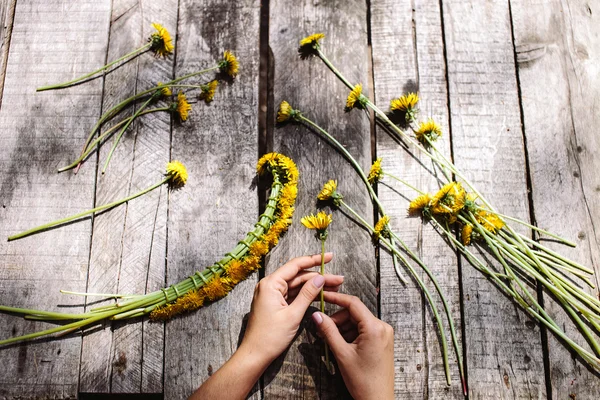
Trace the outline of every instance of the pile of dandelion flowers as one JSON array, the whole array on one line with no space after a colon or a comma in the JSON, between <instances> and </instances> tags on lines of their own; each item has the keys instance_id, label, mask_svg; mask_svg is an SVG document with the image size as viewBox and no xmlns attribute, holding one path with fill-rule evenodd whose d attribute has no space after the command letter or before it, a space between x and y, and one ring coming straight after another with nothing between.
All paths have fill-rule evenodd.
<instances>
[{"instance_id":1,"label":"pile of dandelion flowers","mask_svg":"<svg viewBox=\"0 0 600 400\"><path fill-rule=\"evenodd\" d=\"M265 210L252 230L238 244L234 249L214 264L173 285L154 292L142 295L96 294L61 291L67 294L91 295L122 299L116 303L99 307L82 314L61 313L4 306L0 306L0 311L21 315L28 319L59 323L74 321L57 327L0 341L0 345L31 339L56 333L64 334L79 330L106 320L117 320L134 318L149 314L152 320L165 320L179 314L197 309L207 303L225 296L234 286L260 267L262 257L277 243L277 239L283 235L291 224L297 192L298 171L294 162L283 154L271 153L260 159L257 170L259 174L271 173L273 179ZM180 166L173 166L174 184L180 183L187 178Z\"/></svg>"},{"instance_id":2,"label":"pile of dandelion flowers","mask_svg":"<svg viewBox=\"0 0 600 400\"><path fill-rule=\"evenodd\" d=\"M12 241L18 239L44 231L56 227L61 226L69 222L80 219L85 216L105 210L110 209L148 193L165 184L169 184L172 189L177 189L182 187L186 184L188 176L187 171L184 165L178 161L172 161L167 164L165 176L161 181L137 193L107 204L96 207L92 209L42 225L8 237L8 241Z\"/></svg>"},{"instance_id":3,"label":"pile of dandelion flowers","mask_svg":"<svg viewBox=\"0 0 600 400\"><path fill-rule=\"evenodd\" d=\"M98 69L73 80L57 84L45 86L36 89L37 92L56 89L66 88L89 79L117 64L139 55L147 51L151 51L158 57L165 57L171 54L174 48L171 36L167 29L157 23L153 23L152 26L155 30L148 39L148 43L117 59L103 66Z\"/></svg>"}]
</instances>

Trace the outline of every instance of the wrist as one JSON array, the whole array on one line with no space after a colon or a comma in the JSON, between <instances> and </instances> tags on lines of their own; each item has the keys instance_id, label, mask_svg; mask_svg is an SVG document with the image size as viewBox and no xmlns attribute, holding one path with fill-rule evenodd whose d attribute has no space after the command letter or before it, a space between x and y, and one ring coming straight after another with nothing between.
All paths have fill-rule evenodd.
<instances>
[{"instance_id":1,"label":"wrist","mask_svg":"<svg viewBox=\"0 0 600 400\"><path fill-rule=\"evenodd\" d=\"M246 369L262 375L263 371L275 360L268 355L259 347L243 341L236 351L232 356L232 360L241 365Z\"/></svg>"}]
</instances>

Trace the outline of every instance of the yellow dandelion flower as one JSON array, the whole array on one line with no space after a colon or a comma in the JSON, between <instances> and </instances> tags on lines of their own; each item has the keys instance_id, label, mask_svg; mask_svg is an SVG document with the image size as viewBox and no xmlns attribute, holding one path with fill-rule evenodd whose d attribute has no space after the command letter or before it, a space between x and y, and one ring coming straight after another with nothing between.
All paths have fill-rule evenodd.
<instances>
[{"instance_id":1,"label":"yellow dandelion flower","mask_svg":"<svg viewBox=\"0 0 600 400\"><path fill-rule=\"evenodd\" d=\"M484 229L494 234L505 226L505 224L497 215L483 210L479 210L475 215L475 219L482 225Z\"/></svg>"},{"instance_id":2,"label":"yellow dandelion flower","mask_svg":"<svg viewBox=\"0 0 600 400\"><path fill-rule=\"evenodd\" d=\"M157 30L150 36L149 41L151 45L150 49L158 56L166 57L167 55L171 54L174 48L171 36L167 30L161 25L154 22L151 26Z\"/></svg>"},{"instance_id":3,"label":"yellow dandelion flower","mask_svg":"<svg viewBox=\"0 0 600 400\"><path fill-rule=\"evenodd\" d=\"M172 161L167 164L166 171L166 176L170 177L170 181L171 187L175 188L179 188L183 187L186 183L188 178L188 174L186 168L181 162L177 161Z\"/></svg>"},{"instance_id":4,"label":"yellow dandelion flower","mask_svg":"<svg viewBox=\"0 0 600 400\"><path fill-rule=\"evenodd\" d=\"M177 315L187 312L195 310L203 306L205 298L204 294L197 290L192 290L176 300L176 301L161 307L154 309L150 314L150 319L155 320L167 320Z\"/></svg>"},{"instance_id":5,"label":"yellow dandelion flower","mask_svg":"<svg viewBox=\"0 0 600 400\"><path fill-rule=\"evenodd\" d=\"M431 194L424 194L419 196L410 202L408 209L408 215L412 217L417 216L428 216L429 211L432 199Z\"/></svg>"},{"instance_id":6,"label":"yellow dandelion flower","mask_svg":"<svg viewBox=\"0 0 600 400\"><path fill-rule=\"evenodd\" d=\"M383 171L381 166L382 158L377 158L372 165L370 171L368 175L368 182L372 184L379 181L383 178Z\"/></svg>"},{"instance_id":7,"label":"yellow dandelion flower","mask_svg":"<svg viewBox=\"0 0 600 400\"><path fill-rule=\"evenodd\" d=\"M404 95L399 98L391 100L390 105L390 111L396 111L407 112L414 109L419 100L418 94L414 93L408 93L410 94Z\"/></svg>"},{"instance_id":8,"label":"yellow dandelion flower","mask_svg":"<svg viewBox=\"0 0 600 400\"><path fill-rule=\"evenodd\" d=\"M277 245L279 241L279 237L278 233L270 229L265 235L265 240L269 246L271 248Z\"/></svg>"},{"instance_id":9,"label":"yellow dandelion flower","mask_svg":"<svg viewBox=\"0 0 600 400\"><path fill-rule=\"evenodd\" d=\"M259 268L261 258L257 256L251 255L247 255L242 261L242 268L243 268L249 273Z\"/></svg>"},{"instance_id":10,"label":"yellow dandelion flower","mask_svg":"<svg viewBox=\"0 0 600 400\"><path fill-rule=\"evenodd\" d=\"M215 276L202 287L202 289L207 299L214 301L222 298L226 296L231 289L231 287L227 281L218 276Z\"/></svg>"},{"instance_id":11,"label":"yellow dandelion flower","mask_svg":"<svg viewBox=\"0 0 600 400\"><path fill-rule=\"evenodd\" d=\"M236 284L244 280L248 277L248 271L244 267L242 261L233 259L226 265L225 270L227 275L234 284Z\"/></svg>"},{"instance_id":12,"label":"yellow dandelion flower","mask_svg":"<svg viewBox=\"0 0 600 400\"><path fill-rule=\"evenodd\" d=\"M165 97L168 97L172 95L172 93L171 89L167 86L163 87L160 90L161 95ZM163 84L162 82L158 82L157 85L158 86L162 86Z\"/></svg>"},{"instance_id":13,"label":"yellow dandelion flower","mask_svg":"<svg viewBox=\"0 0 600 400\"><path fill-rule=\"evenodd\" d=\"M363 108L362 84L356 84L349 94L346 101L346 106L344 110L349 111L356 107L357 108Z\"/></svg>"},{"instance_id":14,"label":"yellow dandelion flower","mask_svg":"<svg viewBox=\"0 0 600 400\"><path fill-rule=\"evenodd\" d=\"M384 215L375 225L373 234L375 238L379 238L382 234L386 237L386 232L390 219L387 215Z\"/></svg>"},{"instance_id":15,"label":"yellow dandelion flower","mask_svg":"<svg viewBox=\"0 0 600 400\"><path fill-rule=\"evenodd\" d=\"M290 207L294 205L298 193L298 189L296 185L287 185L282 188L280 197L279 202L279 207Z\"/></svg>"},{"instance_id":16,"label":"yellow dandelion flower","mask_svg":"<svg viewBox=\"0 0 600 400\"><path fill-rule=\"evenodd\" d=\"M274 167L277 163L277 161L279 157L279 153L267 153L261 157L257 163L257 173L260 174L264 173L266 170L266 166L268 165Z\"/></svg>"},{"instance_id":17,"label":"yellow dandelion flower","mask_svg":"<svg viewBox=\"0 0 600 400\"><path fill-rule=\"evenodd\" d=\"M171 111L178 115L182 122L188 120L188 114L192 109L191 105L187 102L187 98L183 92L179 92L177 97L177 101L171 105Z\"/></svg>"},{"instance_id":18,"label":"yellow dandelion flower","mask_svg":"<svg viewBox=\"0 0 600 400\"><path fill-rule=\"evenodd\" d=\"M442 187L432 198L432 207L431 209L434 214L451 214L455 215L465 206L466 198L466 193L459 182L450 182Z\"/></svg>"},{"instance_id":19,"label":"yellow dandelion flower","mask_svg":"<svg viewBox=\"0 0 600 400\"><path fill-rule=\"evenodd\" d=\"M320 40L326 37L323 33L317 33L308 36L300 40L300 48L314 48L316 44L318 46Z\"/></svg>"},{"instance_id":20,"label":"yellow dandelion flower","mask_svg":"<svg viewBox=\"0 0 600 400\"><path fill-rule=\"evenodd\" d=\"M461 233L461 240L463 244L464 245L468 245L471 243L473 230L473 226L469 224L465 224L462 228Z\"/></svg>"},{"instance_id":21,"label":"yellow dandelion flower","mask_svg":"<svg viewBox=\"0 0 600 400\"><path fill-rule=\"evenodd\" d=\"M293 118L294 111L291 106L288 102L284 100L280 104L276 119L278 123L282 123L288 121L292 116Z\"/></svg>"},{"instance_id":22,"label":"yellow dandelion flower","mask_svg":"<svg viewBox=\"0 0 600 400\"><path fill-rule=\"evenodd\" d=\"M207 104L211 102L212 102L215 93L218 85L218 81L217 80L213 80L211 81L205 85L201 85L201 91L199 97L200 100L204 100Z\"/></svg>"},{"instance_id":23,"label":"yellow dandelion flower","mask_svg":"<svg viewBox=\"0 0 600 400\"><path fill-rule=\"evenodd\" d=\"M318 195L318 197L317 195L318 200L326 201L330 199L335 195L336 195L337 185L337 180L329 180L329 181L325 183L322 189Z\"/></svg>"},{"instance_id":24,"label":"yellow dandelion flower","mask_svg":"<svg viewBox=\"0 0 600 400\"><path fill-rule=\"evenodd\" d=\"M222 59L219 64L219 67L222 72L228 75L232 78L236 77L239 71L239 63L237 59L234 54L230 51L225 51Z\"/></svg>"},{"instance_id":25,"label":"yellow dandelion flower","mask_svg":"<svg viewBox=\"0 0 600 400\"><path fill-rule=\"evenodd\" d=\"M417 140L425 146L428 146L430 141L431 142L435 141L442 136L442 132L441 128L433 119L429 119L428 121L420 123L419 128L415 132Z\"/></svg>"},{"instance_id":26,"label":"yellow dandelion flower","mask_svg":"<svg viewBox=\"0 0 600 400\"><path fill-rule=\"evenodd\" d=\"M256 241L250 245L249 249L249 253L254 256L261 257L267 254L269 250L268 244L264 241L262 240L258 240Z\"/></svg>"},{"instance_id":27,"label":"yellow dandelion flower","mask_svg":"<svg viewBox=\"0 0 600 400\"><path fill-rule=\"evenodd\" d=\"M332 221L332 215L321 211L316 214L317 215L311 214L306 216L301 219L301 223L307 228L312 230L316 230L319 232L325 231Z\"/></svg>"}]
</instances>

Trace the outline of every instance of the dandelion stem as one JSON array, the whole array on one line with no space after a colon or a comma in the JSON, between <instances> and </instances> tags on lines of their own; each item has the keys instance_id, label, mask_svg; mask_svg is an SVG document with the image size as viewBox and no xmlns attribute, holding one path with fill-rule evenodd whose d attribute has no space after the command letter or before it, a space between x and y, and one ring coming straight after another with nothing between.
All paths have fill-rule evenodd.
<instances>
[{"instance_id":1,"label":"dandelion stem","mask_svg":"<svg viewBox=\"0 0 600 400\"><path fill-rule=\"evenodd\" d=\"M11 241L25 237L48 229L80 218L103 210L109 209L134 199L151 191L168 182L172 178L169 176L160 182L152 186L126 198L97 207L65 218L42 225L20 233L9 237L7 241Z\"/></svg>"},{"instance_id":2,"label":"dandelion stem","mask_svg":"<svg viewBox=\"0 0 600 400\"><path fill-rule=\"evenodd\" d=\"M36 91L37 92L56 89L66 88L91 77L98 73L106 70L112 66L118 63L127 59L150 49L153 43L149 43L123 56L116 60L111 62L96 70L73 80L53 85L45 86L37 88Z\"/></svg>"},{"instance_id":3,"label":"dandelion stem","mask_svg":"<svg viewBox=\"0 0 600 400\"><path fill-rule=\"evenodd\" d=\"M403 184L409 188L415 191L421 195L423 195L426 193L422 191L411 185L405 181L395 176L384 171L383 173L384 175L396 180Z\"/></svg>"},{"instance_id":4,"label":"dandelion stem","mask_svg":"<svg viewBox=\"0 0 600 400\"><path fill-rule=\"evenodd\" d=\"M325 267L325 246L326 238L321 238L321 259L320 274L324 277ZM332 371L332 368L330 364L329 355L329 349L327 343L324 344L325 358L326 366L329 371ZM325 314L324 286L322 287L320 293L320 309L321 313Z\"/></svg>"}]
</instances>

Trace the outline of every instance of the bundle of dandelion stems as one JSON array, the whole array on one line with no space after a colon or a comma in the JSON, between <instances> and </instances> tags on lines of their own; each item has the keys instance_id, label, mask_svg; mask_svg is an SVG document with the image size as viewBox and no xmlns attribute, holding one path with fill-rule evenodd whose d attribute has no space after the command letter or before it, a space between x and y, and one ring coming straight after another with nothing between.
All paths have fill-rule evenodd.
<instances>
[{"instance_id":1,"label":"bundle of dandelion stems","mask_svg":"<svg viewBox=\"0 0 600 400\"><path fill-rule=\"evenodd\" d=\"M165 320L178 314L196 309L208 302L215 301L225 296L238 283L248 277L250 273L260 267L261 260L278 241L291 223L297 191L298 171L293 161L286 156L276 153L271 153L262 157L257 166L259 174L269 171L272 176L272 183L265 211L259 218L253 229L234 249L213 265L188 277L180 282L149 294L128 296L116 294L103 294L63 292L69 294L78 294L86 296L98 296L123 299L116 303L96 308L81 314L64 313L4 306L0 306L0 311L20 315L26 319L46 321L63 325L52 328L0 341L1 345L27 340L58 333L67 334L99 323L106 320L117 320L134 318L148 315L155 320Z\"/></svg>"},{"instance_id":2,"label":"bundle of dandelion stems","mask_svg":"<svg viewBox=\"0 0 600 400\"><path fill-rule=\"evenodd\" d=\"M300 51L318 56L327 66L351 91L347 99L346 110L371 108L381 123L392 135L431 159L441 170L447 183L434 195L420 191L398 178L393 177L419 193L409 206L409 214L413 216L419 215L433 225L447 240L452 246L463 254L473 267L497 285L499 289L560 339L586 363L595 370L600 370L600 346L595 336L600 333L600 302L576 283L577 277L594 289L593 283L589 279L593 274L593 270L565 257L534 240L515 231L508 222L518 223L540 234L547 235L568 246L575 246L572 242L513 217L500 214L496 210L454 164L437 149L434 142L441 134L441 128L431 121L423 123L418 127L413 127L414 137L405 132L398 126L362 92L361 85L352 85L328 59L321 50L319 42L325 35L316 34L302 40ZM575 343L544 309L531 291L535 289L538 283L570 317L576 327L591 347L592 352ZM413 122L418 98L415 93L391 101L392 112L403 112L407 122ZM500 272L469 250L467 246L475 243L491 252L502 268ZM307 123L325 135L324 130L309 122L296 110L296 120ZM343 147L336 141L329 141L341 151ZM451 228L461 232L461 240L457 239L457 235ZM398 237L389 230L391 237Z\"/></svg>"}]
</instances>

